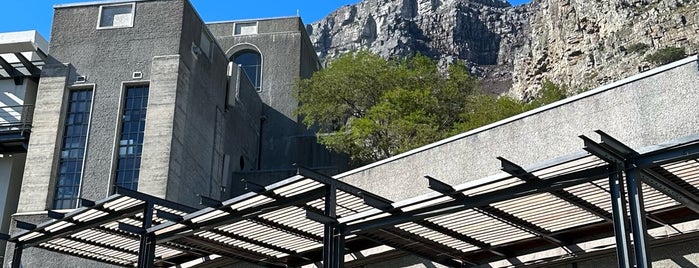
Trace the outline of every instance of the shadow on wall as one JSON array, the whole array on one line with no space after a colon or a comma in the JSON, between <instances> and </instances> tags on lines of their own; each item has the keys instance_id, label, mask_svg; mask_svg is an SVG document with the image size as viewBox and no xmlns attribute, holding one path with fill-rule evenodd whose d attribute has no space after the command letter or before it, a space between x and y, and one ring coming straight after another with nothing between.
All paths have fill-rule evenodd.
<instances>
[{"instance_id":1,"label":"shadow on wall","mask_svg":"<svg viewBox=\"0 0 699 268\"><path fill-rule=\"evenodd\" d=\"M262 130L262 137L259 150L261 154L259 157L261 161L257 170L267 170L292 169L294 164L298 164L310 168L319 167L334 166L343 170L347 168L348 158L343 155L331 152L322 145L318 144L315 134L309 130L301 123L292 120L282 113L264 104L263 112L265 119L261 126Z\"/></svg>"},{"instance_id":2,"label":"shadow on wall","mask_svg":"<svg viewBox=\"0 0 699 268\"><path fill-rule=\"evenodd\" d=\"M671 260L680 267L687 268L699 268L699 266L697 266L686 258L687 257L681 256L677 257L672 257Z\"/></svg>"}]
</instances>

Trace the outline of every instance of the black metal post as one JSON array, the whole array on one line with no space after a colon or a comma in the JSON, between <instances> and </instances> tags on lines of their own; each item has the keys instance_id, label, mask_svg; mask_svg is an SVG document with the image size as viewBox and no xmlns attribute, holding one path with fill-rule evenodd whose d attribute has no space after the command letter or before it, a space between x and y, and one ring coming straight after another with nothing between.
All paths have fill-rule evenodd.
<instances>
[{"instance_id":1,"label":"black metal post","mask_svg":"<svg viewBox=\"0 0 699 268\"><path fill-rule=\"evenodd\" d=\"M647 268L651 267L648 251L648 245L646 237L647 233L646 220L643 203L641 184L639 177L639 169L632 165L627 165L625 173L626 174L627 190L629 202L632 230L633 234L634 250L636 263L636 267L641 268Z\"/></svg>"},{"instance_id":2,"label":"black metal post","mask_svg":"<svg viewBox=\"0 0 699 268\"><path fill-rule=\"evenodd\" d=\"M20 268L21 266L21 261L23 250L23 245L20 243L16 243L15 246L13 255L11 265L12 268Z\"/></svg>"},{"instance_id":3,"label":"black metal post","mask_svg":"<svg viewBox=\"0 0 699 268\"><path fill-rule=\"evenodd\" d=\"M341 230L338 226L337 222L329 221L324 223L323 254L323 268L338 268L342 266L344 254L344 237ZM336 187L332 185L328 185L326 188L325 203L324 216L334 219L336 218Z\"/></svg>"},{"instance_id":4,"label":"black metal post","mask_svg":"<svg viewBox=\"0 0 699 268\"><path fill-rule=\"evenodd\" d=\"M630 257L629 237L629 233L627 229L626 211L626 207L623 189L623 182L617 169L610 169L609 183L611 195L612 212L616 243L616 250L618 262L618 267L626 268L630 268L632 261Z\"/></svg>"},{"instance_id":5,"label":"black metal post","mask_svg":"<svg viewBox=\"0 0 699 268\"><path fill-rule=\"evenodd\" d=\"M335 259L334 257L332 264L331 262L331 267L336 268L340 268L344 267L344 258L345 238L343 232L343 227L336 225L333 229L333 245L334 253Z\"/></svg>"},{"instance_id":6,"label":"black metal post","mask_svg":"<svg viewBox=\"0 0 699 268\"><path fill-rule=\"evenodd\" d=\"M154 262L155 256L155 252L156 238L155 234L149 233L142 233L140 239L139 251L138 268L152 268ZM154 206L152 202L147 202L144 211L142 227L144 231L152 226L152 221L154 210Z\"/></svg>"}]
</instances>

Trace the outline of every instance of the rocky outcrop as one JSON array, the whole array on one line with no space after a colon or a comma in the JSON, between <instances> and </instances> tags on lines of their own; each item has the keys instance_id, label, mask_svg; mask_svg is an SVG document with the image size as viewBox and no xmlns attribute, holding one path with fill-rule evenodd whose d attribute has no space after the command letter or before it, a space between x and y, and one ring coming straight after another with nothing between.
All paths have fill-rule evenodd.
<instances>
[{"instance_id":1,"label":"rocky outcrop","mask_svg":"<svg viewBox=\"0 0 699 268\"><path fill-rule=\"evenodd\" d=\"M322 20L309 25L307 29L321 59L328 60L352 50L366 49L387 57L402 56L418 52L436 59L443 63L464 59L469 65L473 74L484 78L484 87L493 92L507 92L525 98L537 91L542 80L547 79L574 89L595 87L634 74L651 66L643 60L645 55L663 47L685 47L689 52L696 51L699 43L699 0L624 0L602 1L576 0L536 0L529 4L513 7L506 2L495 0L365 0L357 4L342 7Z\"/></svg>"},{"instance_id":2,"label":"rocky outcrop","mask_svg":"<svg viewBox=\"0 0 699 268\"><path fill-rule=\"evenodd\" d=\"M529 45L515 52L516 58L513 68L514 78L514 92L526 95L544 78L577 89L593 88L643 71L655 66L644 60L647 55L667 47L682 47L689 53L696 53L699 46L699 0L626 0L604 1L570 0L543 0L531 3L529 8L535 11L529 19L532 28L529 34Z\"/></svg>"}]
</instances>

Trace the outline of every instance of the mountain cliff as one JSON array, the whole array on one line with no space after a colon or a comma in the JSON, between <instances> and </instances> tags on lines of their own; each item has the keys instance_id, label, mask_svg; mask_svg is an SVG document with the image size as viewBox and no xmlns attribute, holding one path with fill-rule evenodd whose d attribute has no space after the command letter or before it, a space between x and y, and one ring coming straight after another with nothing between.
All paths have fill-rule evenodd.
<instances>
[{"instance_id":1,"label":"mountain cliff","mask_svg":"<svg viewBox=\"0 0 699 268\"><path fill-rule=\"evenodd\" d=\"M465 59L473 74L484 78L484 87L491 92L501 93L508 92L515 96L527 98L538 91L542 80L549 80L572 89L592 88L634 74L652 67L652 63L646 61L646 56L666 47L679 47L692 54L699 48L699 0L615 0L607 1L571 0L535 0L528 4L512 7L507 2L496 0L365 0L354 5L342 7L323 19L307 26L307 30L322 60L328 60L352 50L366 49L387 57L402 56L418 52L439 60L442 64Z\"/></svg>"}]
</instances>

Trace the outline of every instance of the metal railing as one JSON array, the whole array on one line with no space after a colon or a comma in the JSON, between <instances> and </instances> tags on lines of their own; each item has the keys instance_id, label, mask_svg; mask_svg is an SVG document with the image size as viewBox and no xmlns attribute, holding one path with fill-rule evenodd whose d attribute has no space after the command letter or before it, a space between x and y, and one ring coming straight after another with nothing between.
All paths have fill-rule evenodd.
<instances>
[{"instance_id":1,"label":"metal railing","mask_svg":"<svg viewBox=\"0 0 699 268\"><path fill-rule=\"evenodd\" d=\"M0 106L0 133L10 131L14 132L19 131L23 132L31 129L33 119L34 105L17 105L13 106Z\"/></svg>"}]
</instances>

